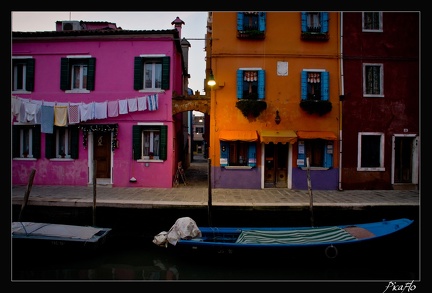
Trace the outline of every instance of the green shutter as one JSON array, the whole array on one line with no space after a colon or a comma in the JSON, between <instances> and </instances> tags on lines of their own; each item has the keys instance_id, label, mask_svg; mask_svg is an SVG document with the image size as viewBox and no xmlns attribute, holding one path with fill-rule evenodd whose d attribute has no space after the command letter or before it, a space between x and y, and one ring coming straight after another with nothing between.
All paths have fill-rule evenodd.
<instances>
[{"instance_id":1,"label":"green shutter","mask_svg":"<svg viewBox=\"0 0 432 293\"><path fill-rule=\"evenodd\" d=\"M170 85L170 57L168 56L162 58L162 83L161 88L165 90L168 90Z\"/></svg>"},{"instance_id":2,"label":"green shutter","mask_svg":"<svg viewBox=\"0 0 432 293\"><path fill-rule=\"evenodd\" d=\"M168 159L167 158L167 145L168 147L167 138L167 126L164 125L160 127L160 144L159 155L159 159L164 160Z\"/></svg>"},{"instance_id":3,"label":"green shutter","mask_svg":"<svg viewBox=\"0 0 432 293\"><path fill-rule=\"evenodd\" d=\"M142 151L141 152L142 138L142 126L136 125L134 125L132 131L132 135L133 143L132 141L133 151L133 160L137 160L141 159L141 155Z\"/></svg>"},{"instance_id":4,"label":"green shutter","mask_svg":"<svg viewBox=\"0 0 432 293\"><path fill-rule=\"evenodd\" d=\"M228 166L229 164L229 159L228 161L229 155L229 143L225 141L221 141L220 144L220 157L221 161L220 165L223 166ZM222 163L222 159L226 159L224 163Z\"/></svg>"},{"instance_id":5,"label":"green shutter","mask_svg":"<svg viewBox=\"0 0 432 293\"><path fill-rule=\"evenodd\" d=\"M61 70L60 85L60 89L63 91L67 90L71 88L70 83L69 63L69 59L67 58L61 58Z\"/></svg>"},{"instance_id":6,"label":"green shutter","mask_svg":"<svg viewBox=\"0 0 432 293\"><path fill-rule=\"evenodd\" d=\"M26 90L29 91L33 91L34 89L34 79L35 63L35 59L29 59L27 60L26 69Z\"/></svg>"},{"instance_id":7,"label":"green shutter","mask_svg":"<svg viewBox=\"0 0 432 293\"><path fill-rule=\"evenodd\" d=\"M55 158L55 154L56 150L55 145L55 132L56 134L55 128L53 134L45 133L45 156L47 159L54 158Z\"/></svg>"},{"instance_id":8,"label":"green shutter","mask_svg":"<svg viewBox=\"0 0 432 293\"><path fill-rule=\"evenodd\" d=\"M12 156L13 158L20 157L20 129L22 129L18 126L14 125L12 128Z\"/></svg>"},{"instance_id":9,"label":"green shutter","mask_svg":"<svg viewBox=\"0 0 432 293\"><path fill-rule=\"evenodd\" d=\"M143 89L144 84L143 77L144 79L143 71L144 73L143 62L143 58L141 57L135 57L134 60L134 90L139 90Z\"/></svg>"},{"instance_id":10,"label":"green shutter","mask_svg":"<svg viewBox=\"0 0 432 293\"><path fill-rule=\"evenodd\" d=\"M41 156L41 126L39 125L35 125L33 129L32 139L33 155L34 158L40 158Z\"/></svg>"},{"instance_id":11,"label":"green shutter","mask_svg":"<svg viewBox=\"0 0 432 293\"><path fill-rule=\"evenodd\" d=\"M95 66L96 58L90 58L88 59L88 63L87 82L87 90L91 90L90 91L94 90L95 86Z\"/></svg>"},{"instance_id":12,"label":"green shutter","mask_svg":"<svg viewBox=\"0 0 432 293\"><path fill-rule=\"evenodd\" d=\"M71 126L70 125L69 130L71 133L71 151L70 149L71 154L71 158L76 159L80 158L79 157L79 128L76 126Z\"/></svg>"}]
</instances>

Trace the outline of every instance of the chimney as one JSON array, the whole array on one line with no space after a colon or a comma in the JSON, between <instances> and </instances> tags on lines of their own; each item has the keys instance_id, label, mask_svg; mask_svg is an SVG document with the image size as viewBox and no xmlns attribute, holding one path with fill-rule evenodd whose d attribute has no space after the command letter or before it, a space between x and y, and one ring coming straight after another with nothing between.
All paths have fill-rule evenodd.
<instances>
[{"instance_id":1,"label":"chimney","mask_svg":"<svg viewBox=\"0 0 432 293\"><path fill-rule=\"evenodd\" d=\"M179 33L179 37L181 40L181 33L182 25L186 24L178 17L175 17L177 18L172 22L171 21L172 26L173 24L178 31Z\"/></svg>"}]
</instances>

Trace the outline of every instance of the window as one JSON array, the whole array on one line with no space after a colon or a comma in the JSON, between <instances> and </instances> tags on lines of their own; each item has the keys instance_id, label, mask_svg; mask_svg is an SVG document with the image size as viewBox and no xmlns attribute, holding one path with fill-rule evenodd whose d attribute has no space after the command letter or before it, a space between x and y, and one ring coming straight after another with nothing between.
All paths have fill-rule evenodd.
<instances>
[{"instance_id":1,"label":"window","mask_svg":"<svg viewBox=\"0 0 432 293\"><path fill-rule=\"evenodd\" d=\"M220 141L220 162L221 166L243 166L256 167L256 142L234 141Z\"/></svg>"},{"instance_id":2,"label":"window","mask_svg":"<svg viewBox=\"0 0 432 293\"><path fill-rule=\"evenodd\" d=\"M237 98L242 99L250 99L254 100L259 99L264 99L265 95L265 71L261 69L239 69L237 72Z\"/></svg>"},{"instance_id":3,"label":"window","mask_svg":"<svg viewBox=\"0 0 432 293\"><path fill-rule=\"evenodd\" d=\"M170 57L167 56L163 57L135 57L134 72L134 90L154 91L158 91L162 90L169 89L170 67Z\"/></svg>"},{"instance_id":4,"label":"window","mask_svg":"<svg viewBox=\"0 0 432 293\"><path fill-rule=\"evenodd\" d=\"M61 81L60 86L61 90L68 92L79 93L87 93L92 90L94 90L95 82L95 66L96 58L77 56L73 56L75 57L61 58Z\"/></svg>"},{"instance_id":5,"label":"window","mask_svg":"<svg viewBox=\"0 0 432 293\"><path fill-rule=\"evenodd\" d=\"M204 132L204 128L202 127L195 127L195 130L197 134L203 134Z\"/></svg>"},{"instance_id":6,"label":"window","mask_svg":"<svg viewBox=\"0 0 432 293\"><path fill-rule=\"evenodd\" d=\"M302 33L328 33L328 25L329 17L327 12L302 12L301 15L301 27Z\"/></svg>"},{"instance_id":7,"label":"window","mask_svg":"<svg viewBox=\"0 0 432 293\"><path fill-rule=\"evenodd\" d=\"M372 64L365 63L363 66L363 93L364 97L384 97L383 89L384 91L383 82L383 64Z\"/></svg>"},{"instance_id":8,"label":"window","mask_svg":"<svg viewBox=\"0 0 432 293\"><path fill-rule=\"evenodd\" d=\"M384 164L384 133L372 133L364 132L358 134L358 164L357 171L385 171Z\"/></svg>"},{"instance_id":9,"label":"window","mask_svg":"<svg viewBox=\"0 0 432 293\"><path fill-rule=\"evenodd\" d=\"M167 160L167 126L161 125L133 125L133 159L136 160L144 159L149 160Z\"/></svg>"},{"instance_id":10,"label":"window","mask_svg":"<svg viewBox=\"0 0 432 293\"><path fill-rule=\"evenodd\" d=\"M321 100L325 101L329 100L329 72L323 71L308 71L304 70L301 74L301 100Z\"/></svg>"},{"instance_id":11,"label":"window","mask_svg":"<svg viewBox=\"0 0 432 293\"><path fill-rule=\"evenodd\" d=\"M333 141L321 139L309 139L305 140L298 140L298 167L307 167L307 163L306 159L309 158L309 167L331 168L333 165Z\"/></svg>"},{"instance_id":12,"label":"window","mask_svg":"<svg viewBox=\"0 0 432 293\"><path fill-rule=\"evenodd\" d=\"M261 39L265 37L266 23L266 12L237 12L237 29L238 33L237 36L241 38L256 38Z\"/></svg>"},{"instance_id":13,"label":"window","mask_svg":"<svg viewBox=\"0 0 432 293\"><path fill-rule=\"evenodd\" d=\"M76 159L78 158L79 144L79 131L78 126L74 126L62 127L54 126L53 134L45 134L46 141L45 150L45 154L46 158L50 159L55 158L71 158Z\"/></svg>"},{"instance_id":14,"label":"window","mask_svg":"<svg viewBox=\"0 0 432 293\"><path fill-rule=\"evenodd\" d=\"M12 61L12 91L16 93L17 92L30 92L34 90L34 80L35 60L32 58L23 57L25 58L13 58Z\"/></svg>"},{"instance_id":15,"label":"window","mask_svg":"<svg viewBox=\"0 0 432 293\"><path fill-rule=\"evenodd\" d=\"M364 32L382 32L382 12L363 12L362 15L362 27Z\"/></svg>"},{"instance_id":16,"label":"window","mask_svg":"<svg viewBox=\"0 0 432 293\"><path fill-rule=\"evenodd\" d=\"M13 158L40 158L40 143L41 129L40 125L13 125L13 131L12 136L13 142L12 146Z\"/></svg>"}]
</instances>

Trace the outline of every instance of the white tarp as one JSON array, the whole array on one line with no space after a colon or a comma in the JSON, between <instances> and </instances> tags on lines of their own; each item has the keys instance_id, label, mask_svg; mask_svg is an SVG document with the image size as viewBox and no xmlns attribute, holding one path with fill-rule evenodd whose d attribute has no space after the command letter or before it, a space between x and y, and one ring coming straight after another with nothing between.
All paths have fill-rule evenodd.
<instances>
[{"instance_id":1,"label":"white tarp","mask_svg":"<svg viewBox=\"0 0 432 293\"><path fill-rule=\"evenodd\" d=\"M168 232L164 231L161 232L153 238L153 243L159 246L167 247L168 243L169 243L175 246L179 239L188 239L202 236L201 232L198 227L196 223L192 218L188 217L183 217L178 219Z\"/></svg>"},{"instance_id":2,"label":"white tarp","mask_svg":"<svg viewBox=\"0 0 432 293\"><path fill-rule=\"evenodd\" d=\"M73 225L53 224L45 223L23 222L12 222L12 234L19 234L39 236L43 236L60 237L86 240L90 239L97 233L103 229L87 226L77 226Z\"/></svg>"}]
</instances>

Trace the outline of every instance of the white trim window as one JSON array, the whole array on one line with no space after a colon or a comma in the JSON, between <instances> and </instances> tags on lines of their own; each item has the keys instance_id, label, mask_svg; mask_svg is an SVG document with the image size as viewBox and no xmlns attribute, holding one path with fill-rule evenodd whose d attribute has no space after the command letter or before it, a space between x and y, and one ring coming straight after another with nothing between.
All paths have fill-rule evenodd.
<instances>
[{"instance_id":1,"label":"white trim window","mask_svg":"<svg viewBox=\"0 0 432 293\"><path fill-rule=\"evenodd\" d=\"M92 58L91 56L69 56L65 58L61 58L61 69L60 88L67 93L88 93L94 89L95 83L95 76L96 58Z\"/></svg>"},{"instance_id":2,"label":"white trim window","mask_svg":"<svg viewBox=\"0 0 432 293\"><path fill-rule=\"evenodd\" d=\"M71 140L72 142L71 135L71 131L66 127L57 127L56 130L56 157L59 158L70 158L71 156Z\"/></svg>"},{"instance_id":3,"label":"white trim window","mask_svg":"<svg viewBox=\"0 0 432 293\"><path fill-rule=\"evenodd\" d=\"M134 89L143 92L160 92L169 89L170 81L170 56L154 55L144 55L142 56L138 56L134 58Z\"/></svg>"},{"instance_id":4,"label":"white trim window","mask_svg":"<svg viewBox=\"0 0 432 293\"><path fill-rule=\"evenodd\" d=\"M40 125L17 125L13 125L12 132L12 158L31 158L35 159L40 157L40 140L41 130Z\"/></svg>"},{"instance_id":5,"label":"white trim window","mask_svg":"<svg viewBox=\"0 0 432 293\"><path fill-rule=\"evenodd\" d=\"M12 60L12 93L31 93L34 89L34 80L35 60L31 57L14 57Z\"/></svg>"},{"instance_id":6,"label":"white trim window","mask_svg":"<svg viewBox=\"0 0 432 293\"><path fill-rule=\"evenodd\" d=\"M362 12L362 31L365 32L382 32L383 30L382 12Z\"/></svg>"},{"instance_id":7,"label":"white trim window","mask_svg":"<svg viewBox=\"0 0 432 293\"><path fill-rule=\"evenodd\" d=\"M384 73L383 64L363 63L363 97L384 97Z\"/></svg>"},{"instance_id":8,"label":"white trim window","mask_svg":"<svg viewBox=\"0 0 432 293\"><path fill-rule=\"evenodd\" d=\"M384 133L378 132L358 132L358 150L357 167L357 171L385 171L384 164Z\"/></svg>"}]
</instances>

